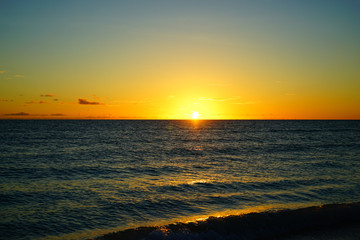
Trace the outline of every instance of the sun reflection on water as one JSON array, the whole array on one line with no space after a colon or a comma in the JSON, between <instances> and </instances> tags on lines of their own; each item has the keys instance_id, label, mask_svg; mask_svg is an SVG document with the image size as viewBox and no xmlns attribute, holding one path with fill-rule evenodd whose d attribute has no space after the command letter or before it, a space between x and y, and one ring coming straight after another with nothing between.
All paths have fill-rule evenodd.
<instances>
[{"instance_id":1,"label":"sun reflection on water","mask_svg":"<svg viewBox=\"0 0 360 240\"><path fill-rule=\"evenodd\" d=\"M207 183L210 181L206 180L200 179L202 180L194 180L187 183L190 185L196 184L199 183Z\"/></svg>"}]
</instances>

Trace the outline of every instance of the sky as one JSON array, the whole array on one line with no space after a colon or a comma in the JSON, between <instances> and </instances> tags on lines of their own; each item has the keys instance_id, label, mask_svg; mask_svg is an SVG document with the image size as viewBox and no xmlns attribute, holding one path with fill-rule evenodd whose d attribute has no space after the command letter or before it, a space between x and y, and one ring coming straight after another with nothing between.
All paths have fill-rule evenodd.
<instances>
[{"instance_id":1,"label":"sky","mask_svg":"<svg viewBox=\"0 0 360 240\"><path fill-rule=\"evenodd\" d=\"M0 0L0 119L189 119L196 117L203 119L360 119L360 1L354 0L247 0L136 0L132 1L116 0Z\"/></svg>"}]
</instances>

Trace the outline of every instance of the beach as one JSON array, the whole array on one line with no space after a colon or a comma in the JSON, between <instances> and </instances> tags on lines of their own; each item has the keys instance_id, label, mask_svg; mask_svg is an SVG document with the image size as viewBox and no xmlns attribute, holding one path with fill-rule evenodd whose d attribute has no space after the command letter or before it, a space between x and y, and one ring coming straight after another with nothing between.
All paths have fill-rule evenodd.
<instances>
[{"instance_id":1,"label":"beach","mask_svg":"<svg viewBox=\"0 0 360 240\"><path fill-rule=\"evenodd\" d=\"M354 203L352 204L336 204L290 210L271 211L256 213L250 213L238 216L216 217L210 217L205 220L188 223L177 223L164 226L150 227L143 227L135 229L130 229L112 233L94 239L97 240L118 240L123 239L134 240L147 239L151 240L160 239L167 240L178 239L196 239L200 240L213 239L224 239L263 240L267 239L290 240L316 240L327 239L338 240L342 239L347 240L358 240L360 236L360 203Z\"/></svg>"},{"instance_id":2,"label":"beach","mask_svg":"<svg viewBox=\"0 0 360 240\"><path fill-rule=\"evenodd\" d=\"M291 236L281 237L277 239L280 240L359 240L360 238L360 224L350 224L352 225L332 228L322 229L310 231L302 233L294 234Z\"/></svg>"}]
</instances>

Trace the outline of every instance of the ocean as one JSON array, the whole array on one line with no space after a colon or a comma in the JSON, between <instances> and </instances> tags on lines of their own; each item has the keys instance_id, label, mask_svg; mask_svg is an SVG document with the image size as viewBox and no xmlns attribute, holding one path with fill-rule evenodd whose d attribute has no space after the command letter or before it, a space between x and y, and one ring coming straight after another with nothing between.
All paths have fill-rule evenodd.
<instances>
[{"instance_id":1,"label":"ocean","mask_svg":"<svg viewBox=\"0 0 360 240\"><path fill-rule=\"evenodd\" d=\"M314 206L331 205L325 208L336 218L345 209L359 210L360 194L360 121L265 120L65 120L0 120L0 239L85 239L97 237L107 233L121 231L133 237L141 230L123 231L146 226L183 226L193 226L197 220L208 226L217 221L218 226L227 222L234 226L234 218L248 219L256 213L257 218L251 218L252 224L260 226L270 213L276 216L286 213L288 219L298 218L296 214L305 209L311 212ZM147 239L209 239L203 234L206 228L198 228L191 238L188 228L172 234L167 231L159 231ZM225 239L225 232L214 231ZM249 234L238 239L252 239ZM147 231L161 228L151 227Z\"/></svg>"}]
</instances>

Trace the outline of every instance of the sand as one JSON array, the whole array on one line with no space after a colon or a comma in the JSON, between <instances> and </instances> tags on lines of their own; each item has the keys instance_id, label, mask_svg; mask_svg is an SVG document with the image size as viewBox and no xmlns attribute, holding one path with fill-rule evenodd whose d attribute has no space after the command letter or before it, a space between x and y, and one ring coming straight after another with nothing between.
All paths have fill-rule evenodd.
<instances>
[{"instance_id":1,"label":"sand","mask_svg":"<svg viewBox=\"0 0 360 240\"><path fill-rule=\"evenodd\" d=\"M301 233L293 234L294 235L284 237L276 238L276 240L360 240L360 222L359 224L355 224L343 226L338 226L333 228L321 229L313 230Z\"/></svg>"}]
</instances>

